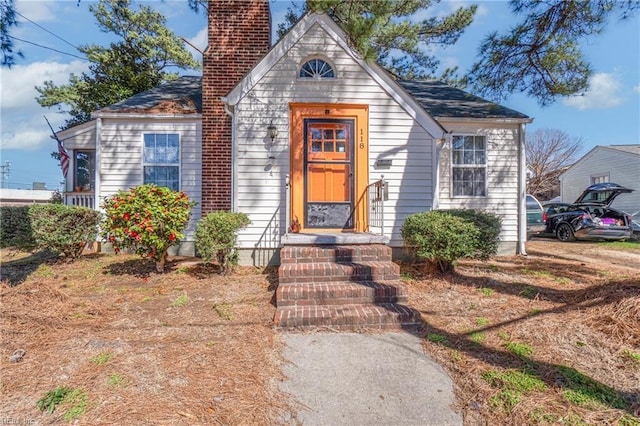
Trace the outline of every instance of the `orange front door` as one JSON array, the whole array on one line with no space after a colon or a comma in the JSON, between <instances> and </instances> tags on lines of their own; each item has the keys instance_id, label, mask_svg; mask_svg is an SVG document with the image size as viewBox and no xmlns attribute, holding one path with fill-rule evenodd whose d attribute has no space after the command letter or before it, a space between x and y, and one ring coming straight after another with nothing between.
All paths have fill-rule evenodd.
<instances>
[{"instance_id":1,"label":"orange front door","mask_svg":"<svg viewBox=\"0 0 640 426\"><path fill-rule=\"evenodd\" d=\"M307 118L304 121L304 146L305 228L328 228L353 229L354 160L353 147L353 139L354 119L329 119Z\"/></svg>"},{"instance_id":2,"label":"orange front door","mask_svg":"<svg viewBox=\"0 0 640 426\"><path fill-rule=\"evenodd\" d=\"M301 232L335 231L362 232L367 230L366 192L368 183L368 107L364 105L291 103L290 147L291 163L290 183L291 197L290 211L291 225Z\"/></svg>"}]
</instances>

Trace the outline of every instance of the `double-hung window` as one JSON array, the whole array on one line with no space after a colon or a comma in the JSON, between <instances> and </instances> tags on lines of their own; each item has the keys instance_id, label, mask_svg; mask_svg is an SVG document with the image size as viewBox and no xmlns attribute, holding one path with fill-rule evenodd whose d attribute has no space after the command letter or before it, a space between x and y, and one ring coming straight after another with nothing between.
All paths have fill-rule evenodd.
<instances>
[{"instance_id":1,"label":"double-hung window","mask_svg":"<svg viewBox=\"0 0 640 426\"><path fill-rule=\"evenodd\" d=\"M604 174L606 175L591 176L591 184L597 184L609 182L609 174Z\"/></svg>"},{"instance_id":2,"label":"double-hung window","mask_svg":"<svg viewBox=\"0 0 640 426\"><path fill-rule=\"evenodd\" d=\"M452 138L452 192L453 196L487 196L487 191L486 185L487 165L486 136L472 136L454 135Z\"/></svg>"},{"instance_id":3,"label":"double-hung window","mask_svg":"<svg viewBox=\"0 0 640 426\"><path fill-rule=\"evenodd\" d=\"M149 133L144 135L143 170L145 184L155 184L159 186L167 187L178 192L180 186L179 178L180 150L179 134L173 134Z\"/></svg>"}]
</instances>

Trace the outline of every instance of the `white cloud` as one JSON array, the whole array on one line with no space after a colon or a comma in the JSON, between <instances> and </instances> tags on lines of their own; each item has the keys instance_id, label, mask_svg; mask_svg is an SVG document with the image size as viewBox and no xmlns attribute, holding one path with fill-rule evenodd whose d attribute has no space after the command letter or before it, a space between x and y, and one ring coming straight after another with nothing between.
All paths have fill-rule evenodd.
<instances>
[{"instance_id":1,"label":"white cloud","mask_svg":"<svg viewBox=\"0 0 640 426\"><path fill-rule=\"evenodd\" d=\"M46 81L51 80L56 84L63 84L67 82L71 73L79 73L87 70L87 63L79 60L66 64L51 62L35 62L28 65L17 65L9 69L3 69L2 74L3 84L1 94L3 114L6 109L25 107L33 102L31 102L38 94L34 86L40 86Z\"/></svg>"},{"instance_id":2,"label":"white cloud","mask_svg":"<svg viewBox=\"0 0 640 426\"><path fill-rule=\"evenodd\" d=\"M632 92L639 93L640 95L640 85L635 86L632 90L634 91Z\"/></svg>"},{"instance_id":3,"label":"white cloud","mask_svg":"<svg viewBox=\"0 0 640 426\"><path fill-rule=\"evenodd\" d=\"M601 109L605 109L612 108L619 105L623 102L623 98L620 92L621 88L621 84L613 74L599 73L591 76L588 83L588 88L585 94L568 97L562 100L563 105L577 108L578 110Z\"/></svg>"},{"instance_id":4,"label":"white cloud","mask_svg":"<svg viewBox=\"0 0 640 426\"><path fill-rule=\"evenodd\" d=\"M38 22L56 21L56 16L52 8L56 6L56 2L36 1L23 1L16 1L16 10L23 15L33 21ZM24 18L17 16L19 22L24 22Z\"/></svg>"},{"instance_id":5,"label":"white cloud","mask_svg":"<svg viewBox=\"0 0 640 426\"><path fill-rule=\"evenodd\" d=\"M208 29L205 25L194 37L188 39L189 43L195 46L202 52L206 49L208 42ZM196 59L202 60L202 56L200 52L198 52L194 49L187 43L187 48L192 54Z\"/></svg>"},{"instance_id":6,"label":"white cloud","mask_svg":"<svg viewBox=\"0 0 640 426\"><path fill-rule=\"evenodd\" d=\"M14 149L32 151L51 144L50 133L43 118L44 113L50 120L55 130L65 121L52 110L46 109L40 106L35 99L38 94L34 87L42 85L44 81L51 80L56 84L67 84L70 73L79 73L87 69L87 62L74 61L68 64L52 62L37 62L27 65L18 65L11 68L2 70L2 85L0 91L0 113L2 117L1 141L3 149Z\"/></svg>"}]
</instances>

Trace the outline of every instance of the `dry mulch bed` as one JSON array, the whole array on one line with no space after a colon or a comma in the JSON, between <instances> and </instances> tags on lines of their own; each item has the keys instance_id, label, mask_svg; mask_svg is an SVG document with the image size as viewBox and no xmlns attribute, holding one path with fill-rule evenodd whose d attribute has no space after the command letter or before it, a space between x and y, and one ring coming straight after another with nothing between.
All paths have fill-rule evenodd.
<instances>
[{"instance_id":1,"label":"dry mulch bed","mask_svg":"<svg viewBox=\"0 0 640 426\"><path fill-rule=\"evenodd\" d=\"M278 424L294 418L288 397L279 393L281 343L272 327L273 291L277 281L276 271L240 267L230 276L217 276L215 267L206 267L194 259L172 259L167 274L154 273L154 265L136 257L89 255L70 265L45 254L26 254L3 250L0 293L0 360L1 418L25 424L69 424L78 405L77 424ZM640 361L632 357L640 353L640 249L614 251L596 245L529 242L529 256L499 257L487 262L462 261L453 275L442 277L426 275L415 265L402 265L410 292L410 304L422 313L425 348L452 374L465 425L582 424L640 425ZM82 391L81 404L64 402L51 414L38 410L37 401L62 385ZM542 387L515 392L509 374L518 371ZM26 351L20 363L8 361L18 348Z\"/></svg>"},{"instance_id":2,"label":"dry mulch bed","mask_svg":"<svg viewBox=\"0 0 640 426\"><path fill-rule=\"evenodd\" d=\"M84 408L77 417L80 424L275 424L281 414L288 411L286 398L279 394L277 383L280 378L280 344L272 328L273 306L271 302L275 271L240 268L230 277L217 275L214 267L206 267L189 259L173 259L166 274L155 274L153 264L135 257L90 255L70 265L42 255L22 256L3 251L0 297L0 371L2 395L1 418L25 423L46 424L69 423L74 403L60 404L52 414L40 412L35 403L47 393L64 386L85 392ZM9 357L20 348L26 353L20 362L10 362Z\"/></svg>"},{"instance_id":3,"label":"dry mulch bed","mask_svg":"<svg viewBox=\"0 0 640 426\"><path fill-rule=\"evenodd\" d=\"M411 305L421 312L424 323L425 348L452 374L466 425L523 424L581 424L640 425L640 300L640 248L618 252L599 253L598 248L603 246L590 243L563 244L556 241L535 241L528 244L529 257L516 256L496 258L486 263L462 261L454 274L444 277L424 276L417 265L404 265L403 270L409 284ZM510 380L515 375L522 372L538 386L519 392ZM624 258L633 252L636 260Z\"/></svg>"}]
</instances>

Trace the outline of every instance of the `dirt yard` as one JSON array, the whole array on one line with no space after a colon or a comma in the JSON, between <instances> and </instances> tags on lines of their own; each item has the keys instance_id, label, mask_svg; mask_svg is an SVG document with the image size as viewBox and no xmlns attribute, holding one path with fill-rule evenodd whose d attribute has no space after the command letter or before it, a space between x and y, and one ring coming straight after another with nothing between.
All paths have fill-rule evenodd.
<instances>
[{"instance_id":1,"label":"dirt yard","mask_svg":"<svg viewBox=\"0 0 640 426\"><path fill-rule=\"evenodd\" d=\"M419 268L404 266L404 273L409 282L411 305L422 313L426 349L452 373L466 425L523 424L610 425L640 425L640 265L640 244L563 243L553 240L533 240L527 245L528 257L495 258L486 263L464 261L459 264L453 276L429 279L420 275Z\"/></svg>"},{"instance_id":2,"label":"dirt yard","mask_svg":"<svg viewBox=\"0 0 640 426\"><path fill-rule=\"evenodd\" d=\"M275 308L272 299L277 279L276 271L242 267L229 277L216 276L214 267L205 267L193 259L173 259L167 274L155 274L153 265L136 257L89 255L70 265L47 256L2 250L0 298L0 379L2 421L24 424L280 424L294 404L277 390L281 375L281 342L270 325ZM461 261L452 277L421 276L420 267L403 265L403 274L410 289L410 304L423 315L425 349L447 368L453 378L466 425L487 424L597 424L640 425L640 245L622 246L587 243L562 244L552 240L530 241L527 256L495 258L486 263Z\"/></svg>"}]
</instances>

